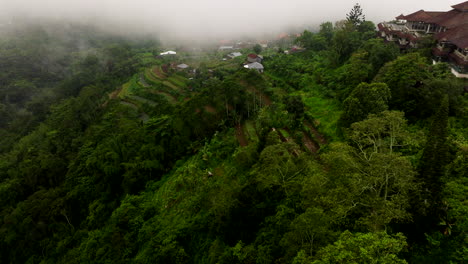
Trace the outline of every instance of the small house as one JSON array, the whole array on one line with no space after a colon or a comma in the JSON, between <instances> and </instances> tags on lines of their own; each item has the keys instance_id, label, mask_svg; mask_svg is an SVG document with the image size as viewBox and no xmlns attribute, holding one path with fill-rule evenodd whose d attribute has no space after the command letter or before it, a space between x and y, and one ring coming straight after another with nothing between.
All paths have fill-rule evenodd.
<instances>
[{"instance_id":1,"label":"small house","mask_svg":"<svg viewBox=\"0 0 468 264\"><path fill-rule=\"evenodd\" d=\"M241 56L242 56L242 53L238 52L234 52L227 55L227 57L231 59Z\"/></svg>"},{"instance_id":2,"label":"small house","mask_svg":"<svg viewBox=\"0 0 468 264\"><path fill-rule=\"evenodd\" d=\"M160 53L160 56L172 55L176 55L178 53L174 51L167 51L165 52Z\"/></svg>"},{"instance_id":3,"label":"small house","mask_svg":"<svg viewBox=\"0 0 468 264\"><path fill-rule=\"evenodd\" d=\"M231 50L235 47L233 46L220 46L219 49L219 50L223 51L221 50Z\"/></svg>"},{"instance_id":4,"label":"small house","mask_svg":"<svg viewBox=\"0 0 468 264\"><path fill-rule=\"evenodd\" d=\"M177 64L177 69L183 70L189 68L189 65L183 63L178 65Z\"/></svg>"},{"instance_id":5,"label":"small house","mask_svg":"<svg viewBox=\"0 0 468 264\"><path fill-rule=\"evenodd\" d=\"M261 63L257 62L255 62L248 64L244 65L244 68L257 70L258 72L263 73L264 69L264 67Z\"/></svg>"},{"instance_id":6,"label":"small house","mask_svg":"<svg viewBox=\"0 0 468 264\"><path fill-rule=\"evenodd\" d=\"M247 56L247 61L251 63L257 62L260 63L262 62L263 58L262 56L255 54L252 53Z\"/></svg>"}]
</instances>

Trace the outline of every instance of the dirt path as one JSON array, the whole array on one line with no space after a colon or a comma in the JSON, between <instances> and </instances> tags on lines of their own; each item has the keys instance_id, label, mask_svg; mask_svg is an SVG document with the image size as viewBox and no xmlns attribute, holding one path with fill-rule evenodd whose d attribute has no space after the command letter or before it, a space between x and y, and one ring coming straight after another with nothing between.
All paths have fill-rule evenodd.
<instances>
[{"instance_id":1,"label":"dirt path","mask_svg":"<svg viewBox=\"0 0 468 264\"><path fill-rule=\"evenodd\" d=\"M292 141L294 140L289 140L291 139L285 137L281 131L274 128L272 128L272 131L276 131L279 136L281 141L283 142L287 142ZM296 157L298 157L300 153L297 149L295 149L292 151L289 152Z\"/></svg>"},{"instance_id":2,"label":"dirt path","mask_svg":"<svg viewBox=\"0 0 468 264\"><path fill-rule=\"evenodd\" d=\"M248 142L246 138L244 133L244 129L243 125L236 125L235 128L236 131L235 132L236 137L241 147L242 146L247 146L248 144Z\"/></svg>"},{"instance_id":3,"label":"dirt path","mask_svg":"<svg viewBox=\"0 0 468 264\"><path fill-rule=\"evenodd\" d=\"M115 90L109 94L109 98L111 99L115 99L119 96L118 95L122 89L122 86L119 87Z\"/></svg>"},{"instance_id":4,"label":"dirt path","mask_svg":"<svg viewBox=\"0 0 468 264\"><path fill-rule=\"evenodd\" d=\"M311 131L316 139L318 140L320 144L327 144L327 141L325 137L312 125L309 121L305 120L304 123Z\"/></svg>"},{"instance_id":5,"label":"dirt path","mask_svg":"<svg viewBox=\"0 0 468 264\"><path fill-rule=\"evenodd\" d=\"M153 69L153 73L158 77L161 79L166 79L166 77L164 73L162 72L160 67L154 67Z\"/></svg>"},{"instance_id":6,"label":"dirt path","mask_svg":"<svg viewBox=\"0 0 468 264\"><path fill-rule=\"evenodd\" d=\"M315 141L313 141L307 133L303 132L303 138L302 138L304 145L309 151L313 153L317 153L320 147Z\"/></svg>"},{"instance_id":7,"label":"dirt path","mask_svg":"<svg viewBox=\"0 0 468 264\"><path fill-rule=\"evenodd\" d=\"M213 106L207 105L204 106L205 111L210 113L215 114L218 112L216 110Z\"/></svg>"}]
</instances>

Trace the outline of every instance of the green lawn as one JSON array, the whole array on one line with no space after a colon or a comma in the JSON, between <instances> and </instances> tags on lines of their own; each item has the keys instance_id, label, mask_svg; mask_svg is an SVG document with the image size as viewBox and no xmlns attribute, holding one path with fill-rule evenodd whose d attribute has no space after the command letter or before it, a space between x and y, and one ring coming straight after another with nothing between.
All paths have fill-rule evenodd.
<instances>
[{"instance_id":1,"label":"green lawn","mask_svg":"<svg viewBox=\"0 0 468 264\"><path fill-rule=\"evenodd\" d=\"M187 80L185 77L184 77L177 75L171 75L167 80L176 86L184 88L188 86L186 84Z\"/></svg>"},{"instance_id":2,"label":"green lawn","mask_svg":"<svg viewBox=\"0 0 468 264\"><path fill-rule=\"evenodd\" d=\"M248 120L247 122L246 120L244 127L245 125L245 133L248 138L249 141L254 142L258 141L258 136L257 138L256 130L254 124L252 120Z\"/></svg>"},{"instance_id":3,"label":"green lawn","mask_svg":"<svg viewBox=\"0 0 468 264\"><path fill-rule=\"evenodd\" d=\"M325 98L314 91L299 91L294 93L296 95L301 95L306 108L307 113L315 119L317 128L321 133L334 140L340 139L337 133L338 128L337 124L342 112L339 106L335 100L331 99Z\"/></svg>"},{"instance_id":4,"label":"green lawn","mask_svg":"<svg viewBox=\"0 0 468 264\"><path fill-rule=\"evenodd\" d=\"M139 92L137 91L143 88L138 84L137 76L133 76L131 80L128 82L122 85L122 89L118 96L121 98L125 98Z\"/></svg>"},{"instance_id":5,"label":"green lawn","mask_svg":"<svg viewBox=\"0 0 468 264\"><path fill-rule=\"evenodd\" d=\"M149 83L151 84L155 84L157 85L161 83L161 80L153 73L151 69L146 69L144 73L145 80Z\"/></svg>"},{"instance_id":6,"label":"green lawn","mask_svg":"<svg viewBox=\"0 0 468 264\"><path fill-rule=\"evenodd\" d=\"M164 85L180 93L181 91L182 93L182 89L179 87L168 81L164 81L162 82L163 84Z\"/></svg>"}]
</instances>

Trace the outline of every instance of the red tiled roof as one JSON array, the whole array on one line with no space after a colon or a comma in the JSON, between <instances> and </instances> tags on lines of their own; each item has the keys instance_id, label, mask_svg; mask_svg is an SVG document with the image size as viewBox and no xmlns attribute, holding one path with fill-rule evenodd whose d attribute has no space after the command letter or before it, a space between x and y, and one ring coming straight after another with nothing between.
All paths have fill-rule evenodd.
<instances>
[{"instance_id":1,"label":"red tiled roof","mask_svg":"<svg viewBox=\"0 0 468 264\"><path fill-rule=\"evenodd\" d=\"M450 41L453 39L464 39L462 38L468 39L468 26L466 25L459 25L459 26L449 29L443 32L438 33L434 35L435 38L440 41Z\"/></svg>"},{"instance_id":2,"label":"red tiled roof","mask_svg":"<svg viewBox=\"0 0 468 264\"><path fill-rule=\"evenodd\" d=\"M454 53L450 53L448 56L459 65L467 66L468 65L468 61L466 61L461 58L455 54Z\"/></svg>"},{"instance_id":3,"label":"red tiled roof","mask_svg":"<svg viewBox=\"0 0 468 264\"><path fill-rule=\"evenodd\" d=\"M464 12L468 11L468 1L465 1L465 2L455 5L452 6L452 8L462 11L466 11Z\"/></svg>"},{"instance_id":4,"label":"red tiled roof","mask_svg":"<svg viewBox=\"0 0 468 264\"><path fill-rule=\"evenodd\" d=\"M452 39L449 41L457 46L457 47L465 49L468 49L468 37L462 37L464 38L458 38Z\"/></svg>"},{"instance_id":5,"label":"red tiled roof","mask_svg":"<svg viewBox=\"0 0 468 264\"><path fill-rule=\"evenodd\" d=\"M432 17L436 17L440 15L442 15L446 13L445 11L426 11L426 15L427 14Z\"/></svg>"},{"instance_id":6,"label":"red tiled roof","mask_svg":"<svg viewBox=\"0 0 468 264\"><path fill-rule=\"evenodd\" d=\"M468 12L462 12L458 10L454 9L450 11L449 11L444 14L437 16L427 20L426 22L431 23L437 24L444 27L449 28L455 27L464 24L468 24Z\"/></svg>"},{"instance_id":7,"label":"red tiled roof","mask_svg":"<svg viewBox=\"0 0 468 264\"><path fill-rule=\"evenodd\" d=\"M248 58L249 57L253 59L257 58L259 56L255 54L248 54Z\"/></svg>"},{"instance_id":8,"label":"red tiled roof","mask_svg":"<svg viewBox=\"0 0 468 264\"><path fill-rule=\"evenodd\" d=\"M402 16L397 17L397 18L402 19L404 19L408 21L417 22L426 22L431 19L437 17L446 13L446 12L431 11L427 12L423 10L420 10L413 13L402 17ZM403 18L398 18L401 17Z\"/></svg>"},{"instance_id":9,"label":"red tiled roof","mask_svg":"<svg viewBox=\"0 0 468 264\"><path fill-rule=\"evenodd\" d=\"M405 19L405 16L402 14L397 17L395 18L398 19Z\"/></svg>"},{"instance_id":10,"label":"red tiled roof","mask_svg":"<svg viewBox=\"0 0 468 264\"><path fill-rule=\"evenodd\" d=\"M462 48L468 48L468 28L467 24L463 24L453 28L449 29L444 32L439 33L434 36L438 41L447 41L452 43L456 45L457 47Z\"/></svg>"},{"instance_id":11,"label":"red tiled roof","mask_svg":"<svg viewBox=\"0 0 468 264\"><path fill-rule=\"evenodd\" d=\"M446 51L441 50L436 47L432 49L432 54L434 54L436 56L444 56L448 55L448 52Z\"/></svg>"}]
</instances>

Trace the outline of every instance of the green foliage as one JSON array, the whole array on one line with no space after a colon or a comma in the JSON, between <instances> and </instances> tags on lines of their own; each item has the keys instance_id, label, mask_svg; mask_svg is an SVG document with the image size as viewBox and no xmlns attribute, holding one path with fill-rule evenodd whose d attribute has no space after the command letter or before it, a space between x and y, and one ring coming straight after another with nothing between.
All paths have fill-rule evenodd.
<instances>
[{"instance_id":1,"label":"green foliage","mask_svg":"<svg viewBox=\"0 0 468 264\"><path fill-rule=\"evenodd\" d=\"M377 114L388 109L388 105L387 104L391 96L390 91L387 85L383 83L375 83L369 84L365 83L361 83L356 87L346 99L343 103L344 112L341 118L341 123L346 126L348 126L355 122L361 121L366 118L370 114Z\"/></svg>"},{"instance_id":2,"label":"green foliage","mask_svg":"<svg viewBox=\"0 0 468 264\"><path fill-rule=\"evenodd\" d=\"M331 167L334 180L338 185L342 185L347 192L346 199L347 210L359 214L358 224L363 224L373 231L380 230L386 225L393 221L405 221L409 219L410 193L418 187L414 181L415 172L409 160L398 153L397 148L404 146L410 138L405 127L406 122L401 112L390 112L386 111L378 116L370 115L368 119L352 124L350 134L351 146L343 143L333 144L330 152L324 156Z\"/></svg>"},{"instance_id":3,"label":"green foliage","mask_svg":"<svg viewBox=\"0 0 468 264\"><path fill-rule=\"evenodd\" d=\"M416 263L463 262L466 255L466 205L467 139L467 99L461 95L464 82L451 76L445 64L428 65L425 58L417 54L398 55L397 48L374 38L375 25L363 19L359 5L349 14L355 22L322 23L318 33L305 32L297 41L307 50L292 54L277 54L271 49L265 51L265 72L261 74L240 67L241 59L220 62L220 52L200 51L196 57L182 51L179 58L155 58L160 50L155 42L138 38L130 40L76 25L67 26L67 33L60 38L62 26L52 25L46 31L40 26L5 34L0 45L0 125L0 262L8 263L407 263L401 257ZM431 226L424 224L419 211L426 208L421 198L428 190L438 194ZM165 67L181 59L198 69L196 73L177 73ZM340 130L337 124L340 117L347 127ZM409 246L399 230L408 236ZM405 115L413 122L408 126ZM282 41L279 46L293 44Z\"/></svg>"},{"instance_id":4,"label":"green foliage","mask_svg":"<svg viewBox=\"0 0 468 264\"><path fill-rule=\"evenodd\" d=\"M253 50L256 54L260 54L262 51L262 46L261 48L260 44L256 44L253 48Z\"/></svg>"},{"instance_id":5,"label":"green foliage","mask_svg":"<svg viewBox=\"0 0 468 264\"><path fill-rule=\"evenodd\" d=\"M356 3L352 9L346 16L347 20L357 26L364 22L365 20L365 15L363 15L363 13L362 9L358 3Z\"/></svg>"},{"instance_id":6,"label":"green foliage","mask_svg":"<svg viewBox=\"0 0 468 264\"><path fill-rule=\"evenodd\" d=\"M409 116L417 115L418 104L423 102L421 94L423 82L430 78L429 67L424 58L422 58L418 53L411 53L399 57L395 60L386 64L381 69L374 81L386 83L390 89L392 97L389 103L390 109L398 109L403 111Z\"/></svg>"},{"instance_id":7,"label":"green foliage","mask_svg":"<svg viewBox=\"0 0 468 264\"><path fill-rule=\"evenodd\" d=\"M379 38L374 38L368 40L364 45L363 49L368 53L368 60L372 67L372 71L371 76L375 76L378 72L382 66L383 66L388 62L392 61L398 57L399 53L399 47L393 43L384 43L383 39Z\"/></svg>"},{"instance_id":8,"label":"green foliage","mask_svg":"<svg viewBox=\"0 0 468 264\"><path fill-rule=\"evenodd\" d=\"M404 235L400 233L393 236L384 232L370 233L356 233L354 234L346 230L335 243L324 248L319 251L316 258L312 263L316 264L337 263L403 263L407 263L406 261L398 257L398 254L403 251L407 244Z\"/></svg>"},{"instance_id":9,"label":"green foliage","mask_svg":"<svg viewBox=\"0 0 468 264\"><path fill-rule=\"evenodd\" d=\"M441 178L445 175L446 171L445 167L449 161L449 148L447 140L448 128L448 123L449 105L448 96L445 96L442 101L430 127L429 134L419 165L419 176L423 184L423 192L421 195L425 202L420 205L424 215L430 215L434 216L439 214L440 208L442 184ZM423 210L427 208L428 211Z\"/></svg>"}]
</instances>

